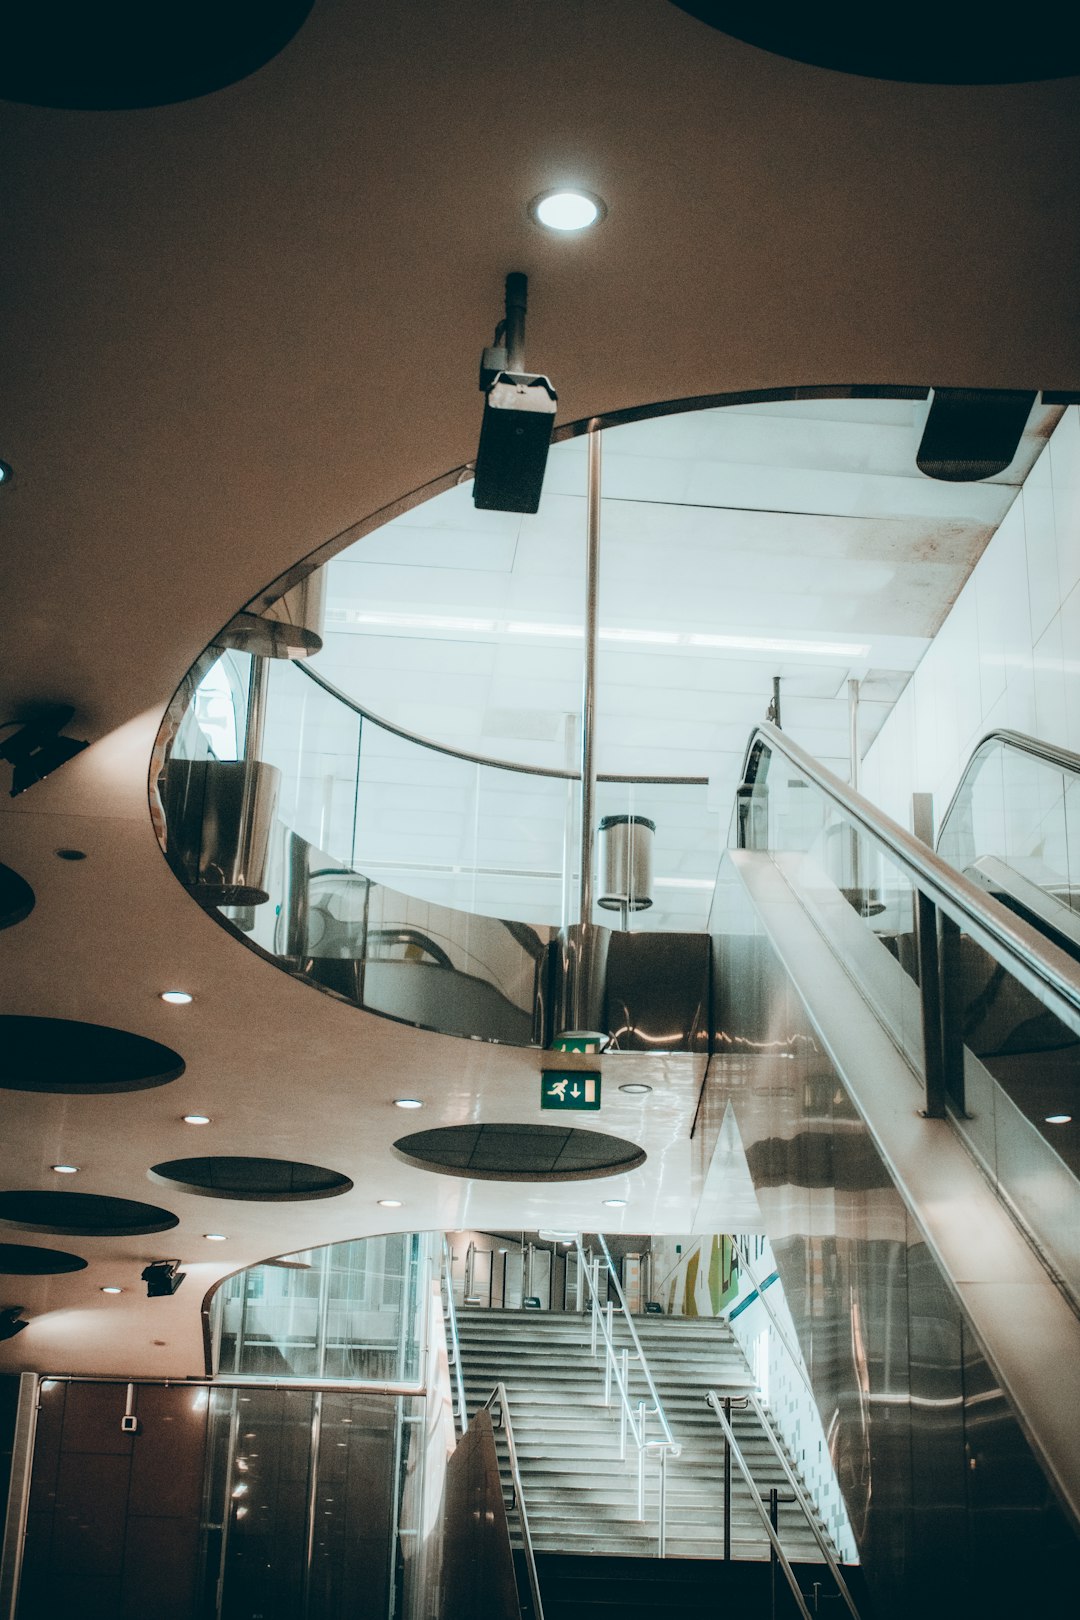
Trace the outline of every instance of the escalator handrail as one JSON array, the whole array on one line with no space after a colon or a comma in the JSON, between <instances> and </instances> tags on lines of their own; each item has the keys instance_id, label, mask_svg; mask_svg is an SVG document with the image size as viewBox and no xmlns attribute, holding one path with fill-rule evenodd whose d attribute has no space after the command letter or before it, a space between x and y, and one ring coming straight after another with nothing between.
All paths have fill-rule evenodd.
<instances>
[{"instance_id":1,"label":"escalator handrail","mask_svg":"<svg viewBox=\"0 0 1080 1620\"><path fill-rule=\"evenodd\" d=\"M972 751L959 783L941 820L937 841L938 845L954 811L969 788L968 779L981 754L992 744L998 744L1017 752L1024 753L1052 767L1080 778L1080 755L1060 745L1048 743L1023 733L1004 728L996 728L983 736Z\"/></svg>"},{"instance_id":2,"label":"escalator handrail","mask_svg":"<svg viewBox=\"0 0 1080 1620\"><path fill-rule=\"evenodd\" d=\"M754 786L765 752L778 754L803 775L861 831L867 835L943 913L952 919L1071 1030L1080 1037L1080 971L1074 959L944 861L934 850L901 827L771 723L761 721L750 735L744 765L743 784Z\"/></svg>"}]
</instances>

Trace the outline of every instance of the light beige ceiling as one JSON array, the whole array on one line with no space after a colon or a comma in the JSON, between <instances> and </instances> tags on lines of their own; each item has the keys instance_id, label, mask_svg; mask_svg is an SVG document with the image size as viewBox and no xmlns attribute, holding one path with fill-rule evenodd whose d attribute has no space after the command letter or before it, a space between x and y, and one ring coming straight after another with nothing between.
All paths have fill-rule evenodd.
<instances>
[{"instance_id":1,"label":"light beige ceiling","mask_svg":"<svg viewBox=\"0 0 1080 1620\"><path fill-rule=\"evenodd\" d=\"M189 1062L183 1080L154 1092L92 1101L1 1093L3 1186L40 1187L61 1155L82 1163L82 1190L154 1197L146 1166L185 1149L177 1115L197 1104L216 1116L214 1150L280 1153L344 1168L358 1183L347 1198L274 1210L237 1204L227 1259L203 1260L201 1232L220 1228L222 1205L184 1199L183 1224L163 1242L97 1239L87 1273L4 1287L34 1318L0 1363L75 1370L198 1372L200 1286L218 1270L303 1244L375 1230L391 1170L413 1225L541 1225L553 1212L541 1194L442 1184L390 1159L392 1086L421 1074L436 1098L424 1123L520 1116L534 1059L404 1031L327 1000L242 951L176 887L157 850L144 805L150 743L168 695L211 635L268 581L332 536L474 455L478 422L476 355L498 317L505 272L530 273L529 361L556 380L563 422L666 398L826 384L1080 387L1080 307L1075 299L1080 165L1076 80L960 89L863 81L773 58L704 27L662 0L435 5L322 0L280 58L240 85L187 105L115 115L3 106L3 405L0 452L17 476L0 494L0 719L25 699L70 700L95 748L17 802L3 801L0 852L38 891L33 916L0 936L4 1009L95 1019L174 1040ZM687 1230L683 1076L659 1112L610 1122L650 1147L640 1208L627 1208L627 1229ZM611 210L601 229L577 241L544 238L524 212L535 192L572 178L602 194ZM191 1279L172 1301L101 1297L99 1284L162 1250L181 1253ZM560 1218L592 1224L593 1182L560 1202ZM155 995L172 980L198 996L173 1022ZM67 843L86 849L86 862L64 866L52 852Z\"/></svg>"}]
</instances>

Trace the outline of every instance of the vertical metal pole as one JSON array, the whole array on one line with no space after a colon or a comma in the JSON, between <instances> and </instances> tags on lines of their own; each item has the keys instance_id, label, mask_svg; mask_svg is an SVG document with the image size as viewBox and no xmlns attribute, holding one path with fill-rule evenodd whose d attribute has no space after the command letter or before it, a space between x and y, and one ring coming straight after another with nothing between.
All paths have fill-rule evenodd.
<instances>
[{"instance_id":1,"label":"vertical metal pole","mask_svg":"<svg viewBox=\"0 0 1080 1620\"><path fill-rule=\"evenodd\" d=\"M599 1260L594 1258L591 1262L592 1288L591 1352L594 1360L597 1353L597 1333L599 1313L598 1287L599 1275Z\"/></svg>"},{"instance_id":2,"label":"vertical metal pole","mask_svg":"<svg viewBox=\"0 0 1080 1620\"><path fill-rule=\"evenodd\" d=\"M857 679L848 679L849 717L849 765L850 785L854 791L858 791L860 766L858 738L859 683ZM861 862L859 835L853 825L849 830L851 858L850 884L853 893L861 888L860 868Z\"/></svg>"},{"instance_id":3,"label":"vertical metal pole","mask_svg":"<svg viewBox=\"0 0 1080 1620\"><path fill-rule=\"evenodd\" d=\"M580 922L585 925L591 924L593 909L593 831L595 788L595 711L599 576L601 469L601 435L597 427L587 435L587 549L581 744L581 825Z\"/></svg>"},{"instance_id":4,"label":"vertical metal pole","mask_svg":"<svg viewBox=\"0 0 1080 1620\"><path fill-rule=\"evenodd\" d=\"M10 1481L0 1557L0 1614L7 1620L14 1620L18 1603L30 1493L39 1397L37 1373L25 1372L19 1375L19 1386L12 1446Z\"/></svg>"},{"instance_id":5,"label":"vertical metal pole","mask_svg":"<svg viewBox=\"0 0 1080 1620\"><path fill-rule=\"evenodd\" d=\"M506 326L505 339L507 354L507 370L512 373L523 373L525 368L524 346L528 280L524 273L512 272L506 276L505 291L505 314Z\"/></svg>"},{"instance_id":6,"label":"vertical metal pole","mask_svg":"<svg viewBox=\"0 0 1080 1620\"><path fill-rule=\"evenodd\" d=\"M565 929L570 925L573 908L572 893L572 871L575 842L574 819L580 796L573 780L567 780L563 836L561 903L561 928ZM579 752L576 715L567 713L564 722L564 762L567 770L574 770L579 761Z\"/></svg>"},{"instance_id":7,"label":"vertical metal pole","mask_svg":"<svg viewBox=\"0 0 1080 1620\"><path fill-rule=\"evenodd\" d=\"M770 1568L771 1612L772 1620L776 1620L777 1570L778 1560L775 1546L770 1539ZM771 1487L769 1494L769 1517L774 1532L778 1530L778 1491L776 1487Z\"/></svg>"},{"instance_id":8,"label":"vertical metal pole","mask_svg":"<svg viewBox=\"0 0 1080 1620\"><path fill-rule=\"evenodd\" d=\"M859 694L860 682L856 679L849 679L847 684L849 705L849 736L850 784L853 790L858 791L859 787L860 757L859 752L858 729Z\"/></svg>"},{"instance_id":9,"label":"vertical metal pole","mask_svg":"<svg viewBox=\"0 0 1080 1620\"><path fill-rule=\"evenodd\" d=\"M939 973L942 1051L942 1083L944 1091L960 1114L966 1114L964 1042L964 992L961 974L960 946L961 930L953 920L938 910L937 915L938 936L937 965Z\"/></svg>"},{"instance_id":10,"label":"vertical metal pole","mask_svg":"<svg viewBox=\"0 0 1080 1620\"><path fill-rule=\"evenodd\" d=\"M306 1534L305 1543L305 1561L302 1577L303 1600L302 1613L304 1617L310 1616L311 1610L312 1586L316 1523L318 1508L318 1475L321 1432L323 1391L314 1391L311 1431Z\"/></svg>"},{"instance_id":11,"label":"vertical metal pole","mask_svg":"<svg viewBox=\"0 0 1080 1620\"><path fill-rule=\"evenodd\" d=\"M620 1400L620 1461L626 1461L627 1398ZM621 1353L621 1368L623 1389L624 1395L628 1396L628 1382L627 1369L628 1351L624 1348Z\"/></svg>"},{"instance_id":12,"label":"vertical metal pole","mask_svg":"<svg viewBox=\"0 0 1080 1620\"><path fill-rule=\"evenodd\" d=\"M244 736L244 756L248 761L261 759L265 721L267 674L267 660L252 654L248 686Z\"/></svg>"},{"instance_id":13,"label":"vertical metal pole","mask_svg":"<svg viewBox=\"0 0 1080 1620\"><path fill-rule=\"evenodd\" d=\"M942 1019L941 978L938 955L937 906L923 891L915 890L916 925L922 1028L925 1101L924 1116L930 1118L944 1118L946 1089L944 1062L944 1045Z\"/></svg>"},{"instance_id":14,"label":"vertical metal pole","mask_svg":"<svg viewBox=\"0 0 1080 1620\"><path fill-rule=\"evenodd\" d=\"M659 1492L659 1520L658 1553L661 1558L666 1557L666 1515L668 1451L665 1446L660 1455Z\"/></svg>"},{"instance_id":15,"label":"vertical metal pole","mask_svg":"<svg viewBox=\"0 0 1080 1620\"><path fill-rule=\"evenodd\" d=\"M731 1561L732 1474L731 1448L727 1428L725 1430L723 1493L723 1558L725 1562ZM731 1425L732 1407L731 1397L726 1397L723 1403L727 1426Z\"/></svg>"}]
</instances>

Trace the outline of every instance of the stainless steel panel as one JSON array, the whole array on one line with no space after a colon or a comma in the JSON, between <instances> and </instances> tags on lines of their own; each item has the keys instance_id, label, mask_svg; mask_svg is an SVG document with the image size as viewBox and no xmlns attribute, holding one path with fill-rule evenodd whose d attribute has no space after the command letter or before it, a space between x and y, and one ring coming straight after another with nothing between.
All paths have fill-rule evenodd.
<instances>
[{"instance_id":1,"label":"stainless steel panel","mask_svg":"<svg viewBox=\"0 0 1080 1620\"><path fill-rule=\"evenodd\" d=\"M710 1063L695 1139L699 1176L715 1149L725 1108L732 1104L868 1580L877 1620L968 1614L998 1618L1037 1610L1053 1594L1074 1589L1080 1570L1078 1546L940 1271L919 1236L785 974L754 927L714 937L720 976L715 1054Z\"/></svg>"}]
</instances>

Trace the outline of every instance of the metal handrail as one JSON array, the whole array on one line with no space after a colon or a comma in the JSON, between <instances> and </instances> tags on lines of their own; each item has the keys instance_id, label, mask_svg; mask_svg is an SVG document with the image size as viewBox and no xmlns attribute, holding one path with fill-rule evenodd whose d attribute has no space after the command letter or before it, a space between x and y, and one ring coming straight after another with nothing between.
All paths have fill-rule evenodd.
<instances>
[{"instance_id":1,"label":"metal handrail","mask_svg":"<svg viewBox=\"0 0 1080 1620\"><path fill-rule=\"evenodd\" d=\"M654 1403L652 1409L657 1417L667 1445L673 1449L673 1454L678 1455L681 1448L675 1441L658 1392L623 1293L614 1263L603 1235L597 1234L609 1275L609 1280L614 1286L648 1389Z\"/></svg>"},{"instance_id":2,"label":"metal handrail","mask_svg":"<svg viewBox=\"0 0 1080 1620\"><path fill-rule=\"evenodd\" d=\"M829 1541L819 1525L811 1500L795 1473L781 1445L770 1417L755 1394L750 1392L748 1399L764 1430L789 1486L805 1516L841 1596L854 1620L859 1620L858 1611Z\"/></svg>"},{"instance_id":3,"label":"metal handrail","mask_svg":"<svg viewBox=\"0 0 1080 1620\"><path fill-rule=\"evenodd\" d=\"M744 783L753 785L764 749L781 756L811 782L853 824L879 846L936 908L960 927L1002 965L1075 1034L1080 1035L1080 983L1073 958L995 900L831 772L776 727L762 721L751 735L744 766Z\"/></svg>"},{"instance_id":4,"label":"metal handrail","mask_svg":"<svg viewBox=\"0 0 1080 1620\"><path fill-rule=\"evenodd\" d=\"M479 1410L488 1410L491 1416L493 1429L502 1429L505 1435L514 1497L513 1506L518 1514L533 1611L533 1620L545 1620L535 1559L509 1405L504 1384L499 1381ZM495 1420L494 1409L497 1405L500 1419Z\"/></svg>"},{"instance_id":5,"label":"metal handrail","mask_svg":"<svg viewBox=\"0 0 1080 1620\"><path fill-rule=\"evenodd\" d=\"M793 1348L776 1312L742 1246L735 1235L731 1233L730 1240L738 1259L740 1269L749 1279L767 1313L778 1338L795 1370L812 1397L814 1393L810 1378L801 1356Z\"/></svg>"},{"instance_id":6,"label":"metal handrail","mask_svg":"<svg viewBox=\"0 0 1080 1620\"><path fill-rule=\"evenodd\" d=\"M650 1409L643 1399L635 1409L630 1397L629 1382L629 1351L624 1347L617 1354L613 1333L613 1310L611 1300L601 1311L598 1292L599 1258L587 1264L582 1235L578 1233L576 1240L579 1269L586 1281L591 1299L592 1355L597 1355L597 1329L602 1335L605 1347L605 1405L611 1405L611 1386L614 1379L621 1401L620 1432L620 1460L625 1461L628 1428L638 1452L637 1521L645 1521L645 1460L647 1455L657 1456L659 1472L658 1513L658 1556L666 1555L667 1458L680 1456L681 1446L674 1439L616 1276L612 1260L603 1237L599 1237L610 1279L614 1281L621 1308L626 1318L641 1368L654 1403ZM649 1416L657 1416L663 1437L652 1441L646 1436Z\"/></svg>"},{"instance_id":7,"label":"metal handrail","mask_svg":"<svg viewBox=\"0 0 1080 1620\"><path fill-rule=\"evenodd\" d=\"M983 736L972 751L958 785L951 798L940 823L938 844L952 814L968 786L968 778L980 754L992 744L1000 744L1016 752L1024 753L1054 768L1080 776L1080 755L1060 745L1052 744L1006 728L996 728Z\"/></svg>"},{"instance_id":8,"label":"metal handrail","mask_svg":"<svg viewBox=\"0 0 1080 1620\"><path fill-rule=\"evenodd\" d=\"M455 1378L458 1421L460 1432L463 1436L468 1430L468 1417L464 1386L460 1346L455 1305L453 1297L452 1263L453 1257L448 1238L444 1232L443 1237L443 1279L445 1283L447 1304L446 1317L450 1331L450 1341L449 1350Z\"/></svg>"},{"instance_id":9,"label":"metal handrail","mask_svg":"<svg viewBox=\"0 0 1080 1620\"><path fill-rule=\"evenodd\" d=\"M752 1501L761 1519L776 1557L784 1574L803 1620L813 1620L802 1592L763 1502L721 1403L721 1399L716 1391L710 1389L705 1396L706 1401L722 1425L729 1453L737 1464L750 1493Z\"/></svg>"},{"instance_id":10,"label":"metal handrail","mask_svg":"<svg viewBox=\"0 0 1080 1620\"><path fill-rule=\"evenodd\" d=\"M294 667L328 694L361 718L414 745L470 764L546 778L575 782L581 780L581 772L565 768L535 766L471 753L406 730L369 710L306 663L295 663ZM683 776L598 773L597 781L612 784L659 786L708 786L709 778L700 776Z\"/></svg>"}]
</instances>

